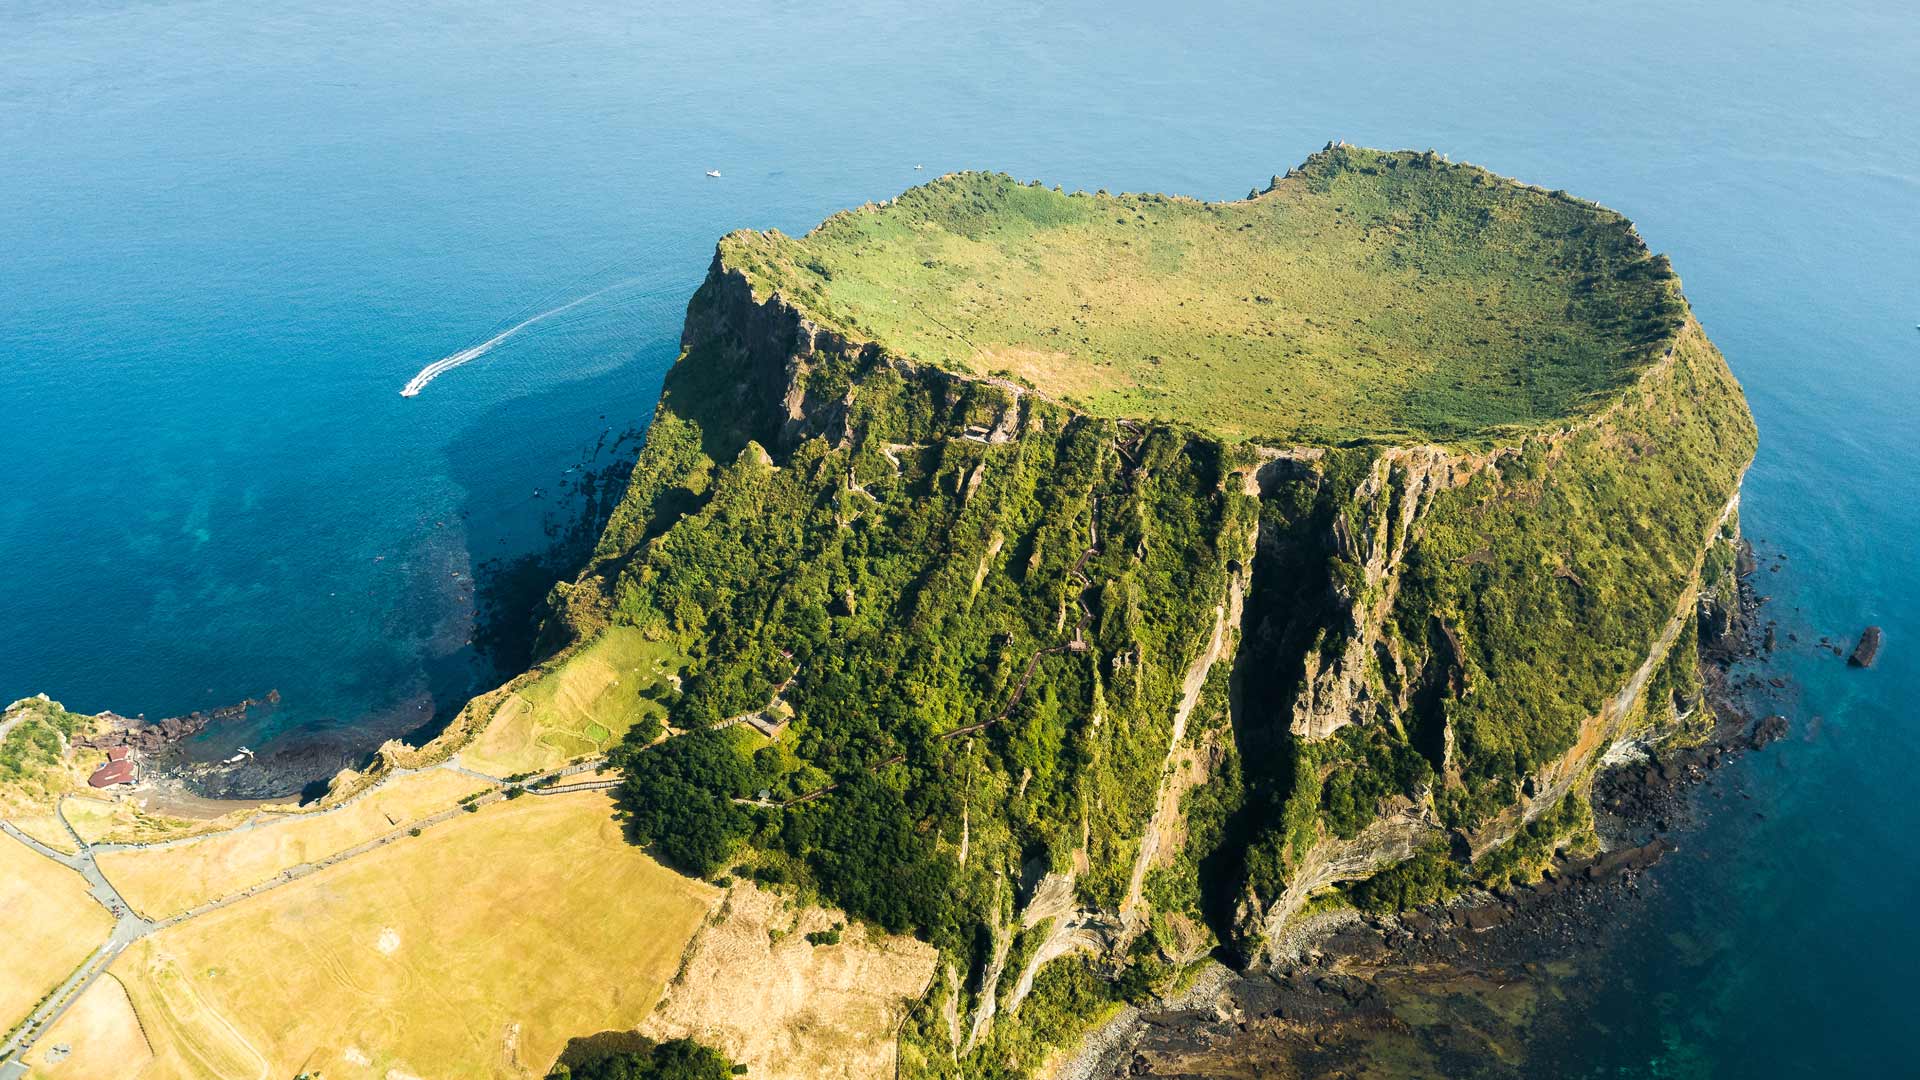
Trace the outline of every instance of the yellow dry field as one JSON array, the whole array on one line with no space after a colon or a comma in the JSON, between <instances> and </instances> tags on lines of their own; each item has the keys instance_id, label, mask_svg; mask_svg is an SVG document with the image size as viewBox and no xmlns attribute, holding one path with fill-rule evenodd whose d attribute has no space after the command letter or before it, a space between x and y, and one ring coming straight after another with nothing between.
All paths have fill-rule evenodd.
<instances>
[{"instance_id":1,"label":"yellow dry field","mask_svg":"<svg viewBox=\"0 0 1920 1080\"><path fill-rule=\"evenodd\" d=\"M482 734L459 753L463 766L501 777L546 770L610 749L644 714L664 718L664 707L640 695L640 690L667 682L685 666L677 641L651 641L638 628L614 626L542 677L504 697Z\"/></svg>"},{"instance_id":2,"label":"yellow dry field","mask_svg":"<svg viewBox=\"0 0 1920 1080\"><path fill-rule=\"evenodd\" d=\"M39 1041L29 1057L33 1080L64 1080L68 1078L115 1078L136 1076L152 1062L154 1055L140 1027L126 991L115 976L99 979Z\"/></svg>"},{"instance_id":3,"label":"yellow dry field","mask_svg":"<svg viewBox=\"0 0 1920 1080\"><path fill-rule=\"evenodd\" d=\"M237 814L226 820L193 820L146 811L129 795L109 800L86 796L70 796L61 802L61 811L72 826L89 844L120 842L155 842L220 830L243 820L244 815Z\"/></svg>"},{"instance_id":4,"label":"yellow dry field","mask_svg":"<svg viewBox=\"0 0 1920 1080\"><path fill-rule=\"evenodd\" d=\"M46 994L74 971L106 940L114 922L105 909L91 898L80 875L40 855L12 837L0 833L0 944L0 1022L0 1034L12 1030Z\"/></svg>"},{"instance_id":5,"label":"yellow dry field","mask_svg":"<svg viewBox=\"0 0 1920 1080\"><path fill-rule=\"evenodd\" d=\"M693 1037L750 1066L748 1075L765 1080L881 1080L895 1076L895 1032L909 1001L922 995L930 984L938 954L934 947L906 936L877 937L858 926L846 927L841 944L815 946L805 936L845 922L844 916L814 907L797 909L785 899L745 882L731 889L717 919L702 930L684 971L641 1031L655 1038Z\"/></svg>"},{"instance_id":6,"label":"yellow dry field","mask_svg":"<svg viewBox=\"0 0 1920 1080\"><path fill-rule=\"evenodd\" d=\"M88 1080L268 1080L311 1070L333 1080L512 1078L543 1075L570 1037L635 1026L648 1016L718 892L661 867L624 841L600 792L498 802L285 886L160 932L130 949L114 965L157 1057L138 1072L71 1073Z\"/></svg>"},{"instance_id":7,"label":"yellow dry field","mask_svg":"<svg viewBox=\"0 0 1920 1080\"><path fill-rule=\"evenodd\" d=\"M317 861L454 807L464 795L490 788L484 781L446 769L435 769L394 778L335 810L298 815L264 816L252 826L156 848L100 853L96 858L102 871L135 909L152 919L165 918L269 880L290 867Z\"/></svg>"},{"instance_id":8,"label":"yellow dry field","mask_svg":"<svg viewBox=\"0 0 1920 1080\"><path fill-rule=\"evenodd\" d=\"M54 849L69 854L78 852L78 845L71 834L52 811L10 817L11 823L25 834Z\"/></svg>"}]
</instances>

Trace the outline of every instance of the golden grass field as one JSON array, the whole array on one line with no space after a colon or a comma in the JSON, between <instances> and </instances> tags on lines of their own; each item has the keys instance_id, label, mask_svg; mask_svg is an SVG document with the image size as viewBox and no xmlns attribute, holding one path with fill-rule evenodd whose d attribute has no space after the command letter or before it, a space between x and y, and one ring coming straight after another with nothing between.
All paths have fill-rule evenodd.
<instances>
[{"instance_id":1,"label":"golden grass field","mask_svg":"<svg viewBox=\"0 0 1920 1080\"><path fill-rule=\"evenodd\" d=\"M637 628L618 626L605 630L598 639L574 653L540 679L504 697L484 731L459 754L464 766L500 777L549 769L610 749L645 714L664 718L664 707L640 696L640 689L664 683L686 663L675 641L651 641Z\"/></svg>"},{"instance_id":2,"label":"golden grass field","mask_svg":"<svg viewBox=\"0 0 1920 1080\"><path fill-rule=\"evenodd\" d=\"M94 1080L266 1080L313 1069L332 1080L450 1079L540 1076L570 1037L638 1025L652 1010L696 929L720 895L716 889L668 871L625 842L611 816L611 800L596 792L498 802L285 886L158 933L130 949L115 965L156 1057L137 1071L76 1067L80 1054L47 1075Z\"/></svg>"},{"instance_id":3,"label":"golden grass field","mask_svg":"<svg viewBox=\"0 0 1920 1080\"><path fill-rule=\"evenodd\" d=\"M239 811L217 818L190 819L147 810L132 796L118 796L108 799L85 795L70 795L61 802L61 811L72 826L90 844L117 842L152 842L220 831L238 824L246 818L246 811Z\"/></svg>"},{"instance_id":4,"label":"golden grass field","mask_svg":"<svg viewBox=\"0 0 1920 1080\"><path fill-rule=\"evenodd\" d=\"M40 855L12 837L0 834L0 953L0 1034L12 1030L49 991L74 971L105 941L114 922L109 913L91 898L80 875Z\"/></svg>"},{"instance_id":5,"label":"golden grass field","mask_svg":"<svg viewBox=\"0 0 1920 1080\"><path fill-rule=\"evenodd\" d=\"M24 833L47 846L68 854L75 854L78 850L78 843L52 810L45 812L9 817L9 821Z\"/></svg>"},{"instance_id":6,"label":"golden grass field","mask_svg":"<svg viewBox=\"0 0 1920 1080\"><path fill-rule=\"evenodd\" d=\"M485 782L444 768L399 777L336 809L318 813L266 816L260 824L158 848L102 853L96 857L101 869L135 909L150 918L164 918L268 880L290 867L322 859L455 806L463 796L489 788Z\"/></svg>"},{"instance_id":7,"label":"golden grass field","mask_svg":"<svg viewBox=\"0 0 1920 1080\"><path fill-rule=\"evenodd\" d=\"M124 989L118 979L110 975L97 981L49 1031L29 1058L35 1080L53 1080L73 1076L135 1076L153 1060L153 1054ZM69 1053L49 1052L62 1045L71 1049Z\"/></svg>"}]
</instances>

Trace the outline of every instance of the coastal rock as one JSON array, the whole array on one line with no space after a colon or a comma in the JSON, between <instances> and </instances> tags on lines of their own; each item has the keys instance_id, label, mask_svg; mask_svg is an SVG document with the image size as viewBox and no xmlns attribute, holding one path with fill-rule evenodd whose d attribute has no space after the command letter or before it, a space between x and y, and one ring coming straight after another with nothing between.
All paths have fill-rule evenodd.
<instances>
[{"instance_id":1,"label":"coastal rock","mask_svg":"<svg viewBox=\"0 0 1920 1080\"><path fill-rule=\"evenodd\" d=\"M1856 667L1872 667L1881 649L1883 633L1880 627L1876 625L1866 628L1849 659L1849 665Z\"/></svg>"},{"instance_id":2,"label":"coastal rock","mask_svg":"<svg viewBox=\"0 0 1920 1080\"><path fill-rule=\"evenodd\" d=\"M196 710L182 716L164 718L156 722L148 722L138 717L130 718L109 712L98 714L108 724L106 732L76 739L76 745L97 750L123 746L148 754L156 753L174 744L203 732L215 723L243 718L249 709L277 704L280 700L279 692L273 689L263 698L250 698L238 703L210 710Z\"/></svg>"},{"instance_id":3,"label":"coastal rock","mask_svg":"<svg viewBox=\"0 0 1920 1080\"><path fill-rule=\"evenodd\" d=\"M1781 715L1769 715L1757 722L1754 727L1750 741L1751 749L1758 750L1788 735L1790 726L1786 717Z\"/></svg>"},{"instance_id":4,"label":"coastal rock","mask_svg":"<svg viewBox=\"0 0 1920 1080\"><path fill-rule=\"evenodd\" d=\"M1720 658L1729 658L1737 654L1742 646L1744 631L1741 606L1737 599L1724 598L1717 592L1707 592L1701 596L1698 607L1697 632L1701 648L1710 655Z\"/></svg>"}]
</instances>

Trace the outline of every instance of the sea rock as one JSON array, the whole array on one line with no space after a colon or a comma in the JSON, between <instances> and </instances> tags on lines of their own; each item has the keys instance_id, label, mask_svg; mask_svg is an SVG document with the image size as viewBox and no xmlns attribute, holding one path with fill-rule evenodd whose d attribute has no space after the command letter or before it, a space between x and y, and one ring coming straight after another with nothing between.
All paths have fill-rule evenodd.
<instances>
[{"instance_id":1,"label":"sea rock","mask_svg":"<svg viewBox=\"0 0 1920 1080\"><path fill-rule=\"evenodd\" d=\"M239 703L210 710L197 710L182 716L164 718L156 722L148 722L141 718L130 718L111 713L98 714L108 722L108 730L100 734L75 740L77 745L97 749L125 746L147 754L155 753L173 744L203 732L215 722L241 718L252 707L277 704L281 698L277 690L271 690L264 699L247 699Z\"/></svg>"},{"instance_id":2,"label":"sea rock","mask_svg":"<svg viewBox=\"0 0 1920 1080\"><path fill-rule=\"evenodd\" d=\"M1863 668L1872 666L1876 660L1882 644L1882 629L1875 624L1865 629L1849 660L1849 665Z\"/></svg>"},{"instance_id":3,"label":"sea rock","mask_svg":"<svg viewBox=\"0 0 1920 1080\"><path fill-rule=\"evenodd\" d=\"M1767 716L1755 723L1750 739L1750 748L1757 750L1784 737L1789 732L1789 723L1786 717L1778 714Z\"/></svg>"}]
</instances>

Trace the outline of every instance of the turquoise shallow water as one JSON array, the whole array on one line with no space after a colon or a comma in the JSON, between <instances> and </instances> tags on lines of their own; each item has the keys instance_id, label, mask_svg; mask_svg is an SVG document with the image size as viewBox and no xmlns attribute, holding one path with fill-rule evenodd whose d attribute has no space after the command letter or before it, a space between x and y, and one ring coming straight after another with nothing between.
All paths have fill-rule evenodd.
<instances>
[{"instance_id":1,"label":"turquoise shallow water","mask_svg":"<svg viewBox=\"0 0 1920 1080\"><path fill-rule=\"evenodd\" d=\"M45 690L79 708L172 713L281 688L287 703L261 728L217 731L206 748L331 732L358 746L408 729L484 680L470 653L475 564L535 547L551 496L606 432L644 422L715 237L739 225L794 229L944 170L979 166L1076 186L1237 197L1330 139L1439 150L1623 209L1679 268L1694 306L1746 385L1764 437L1747 489L1747 529L1786 564L1764 575L1799 684L1795 738L1740 769L1767 815L1718 814L1618 955L1620 994L1595 1016L1591 1072L1607 1075L1893 1075L1913 1072L1904 973L1920 968L1920 861L1912 850L1920 753L1909 706L1920 686L1916 623L1920 377L1920 23L1902 3L1171 5L822 5L726 3L666 12L619 5L115 3L14 3L0 11L0 556L0 698ZM625 285L529 329L407 401L397 391L418 369L530 316L619 281ZM1884 624L1889 648L1873 673L1850 672L1811 642Z\"/></svg>"}]
</instances>

